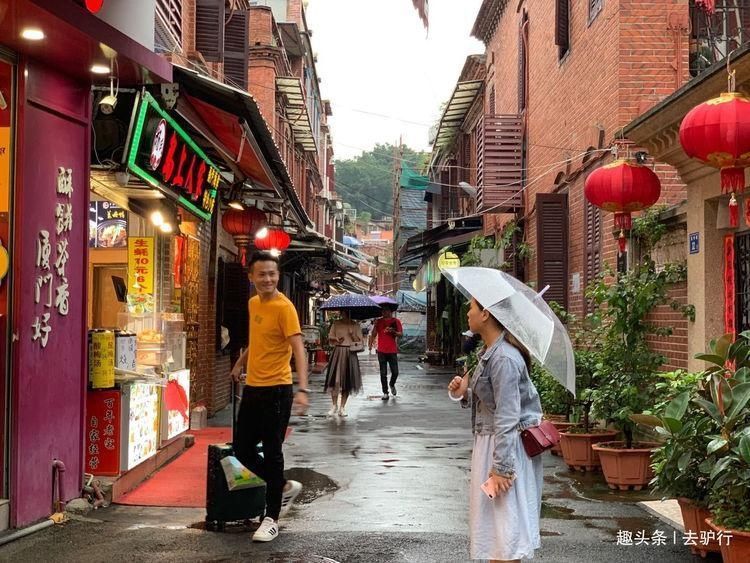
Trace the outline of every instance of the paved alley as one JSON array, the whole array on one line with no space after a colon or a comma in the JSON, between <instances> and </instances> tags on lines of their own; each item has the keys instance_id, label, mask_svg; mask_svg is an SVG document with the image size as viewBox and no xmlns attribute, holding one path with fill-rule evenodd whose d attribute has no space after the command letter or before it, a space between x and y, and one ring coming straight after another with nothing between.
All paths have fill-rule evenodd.
<instances>
[{"instance_id":1,"label":"paved alley","mask_svg":"<svg viewBox=\"0 0 750 563\"><path fill-rule=\"evenodd\" d=\"M376 356L361 355L366 393L352 399L347 419L325 419L330 400L322 392L322 375L314 375L311 381L312 401L309 417L293 419L294 430L286 445L288 474L306 485L298 505L282 523L280 539L268 544L253 544L250 540L251 529L240 525L221 534L203 530L204 510L113 506L25 538L0 549L0 561L49 561L92 562L122 560L133 561L374 562L467 561L468 473L471 443L469 413L448 400L445 389L452 372L418 365L413 358L403 360L397 398L381 401ZM569 473L560 460L545 453L545 495L542 524L544 540L537 560L553 562L681 562L694 560L679 535L641 510L633 503L646 497L641 493L612 493L596 477L580 479ZM622 530L647 539L664 536L666 545L617 545L617 536Z\"/></svg>"}]
</instances>

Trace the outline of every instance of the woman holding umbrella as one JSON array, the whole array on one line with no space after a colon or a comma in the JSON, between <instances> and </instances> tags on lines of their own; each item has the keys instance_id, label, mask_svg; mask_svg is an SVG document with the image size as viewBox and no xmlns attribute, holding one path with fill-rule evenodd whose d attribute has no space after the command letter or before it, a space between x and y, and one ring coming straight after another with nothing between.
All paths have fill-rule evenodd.
<instances>
[{"instance_id":1,"label":"woman holding umbrella","mask_svg":"<svg viewBox=\"0 0 750 563\"><path fill-rule=\"evenodd\" d=\"M521 430L540 424L542 416L539 396L529 377L531 355L546 364L553 374L568 380L568 374L559 372L561 356L567 369L568 351L572 362L572 348L561 324L550 317L545 304L528 288L502 271L480 268L461 268L442 272L455 286L471 299L468 315L469 330L480 336L485 345L479 355L480 361L472 374L454 378L449 385L449 394L465 406L471 403L474 443L471 466L470 510L470 552L472 559L485 559L493 561L516 561L532 557L541 544L539 527L543 479L542 460L540 456L532 458L527 455L520 436ZM564 350L550 353L553 342L562 343Z\"/></svg>"}]
</instances>

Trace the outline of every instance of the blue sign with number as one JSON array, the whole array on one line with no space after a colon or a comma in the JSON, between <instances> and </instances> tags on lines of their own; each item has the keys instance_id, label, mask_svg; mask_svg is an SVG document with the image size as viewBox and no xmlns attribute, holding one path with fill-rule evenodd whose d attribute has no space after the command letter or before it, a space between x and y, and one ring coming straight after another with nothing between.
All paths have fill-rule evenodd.
<instances>
[{"instance_id":1,"label":"blue sign with number","mask_svg":"<svg viewBox=\"0 0 750 563\"><path fill-rule=\"evenodd\" d=\"M699 240L699 232L690 233L689 238L689 254L695 254L699 253L699 249L700 245Z\"/></svg>"}]
</instances>

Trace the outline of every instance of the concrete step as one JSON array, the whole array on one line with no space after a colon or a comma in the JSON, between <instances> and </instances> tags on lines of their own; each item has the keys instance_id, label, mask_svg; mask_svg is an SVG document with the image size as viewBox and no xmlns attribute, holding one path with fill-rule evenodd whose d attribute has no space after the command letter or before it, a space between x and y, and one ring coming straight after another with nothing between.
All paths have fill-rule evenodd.
<instances>
[{"instance_id":1,"label":"concrete step","mask_svg":"<svg viewBox=\"0 0 750 563\"><path fill-rule=\"evenodd\" d=\"M9 500L5 499L0 499L0 531L4 531L9 529L10 507Z\"/></svg>"}]
</instances>

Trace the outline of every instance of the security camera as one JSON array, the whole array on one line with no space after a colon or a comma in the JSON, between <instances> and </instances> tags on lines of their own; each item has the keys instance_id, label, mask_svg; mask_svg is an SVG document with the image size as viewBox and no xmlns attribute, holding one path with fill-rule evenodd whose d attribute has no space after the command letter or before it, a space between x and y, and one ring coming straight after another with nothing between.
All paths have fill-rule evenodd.
<instances>
[{"instance_id":1,"label":"security camera","mask_svg":"<svg viewBox=\"0 0 750 563\"><path fill-rule=\"evenodd\" d=\"M115 179L118 184L122 187L127 187L130 178L130 174L126 171L116 171L115 174Z\"/></svg>"},{"instance_id":2,"label":"security camera","mask_svg":"<svg viewBox=\"0 0 750 563\"><path fill-rule=\"evenodd\" d=\"M635 158L637 163L642 165L646 163L648 159L648 153L644 151L639 151L635 153Z\"/></svg>"},{"instance_id":3,"label":"security camera","mask_svg":"<svg viewBox=\"0 0 750 563\"><path fill-rule=\"evenodd\" d=\"M99 103L100 110L103 114L108 115L112 114L116 106L117 102L117 97L114 95L108 95L101 99Z\"/></svg>"}]
</instances>

